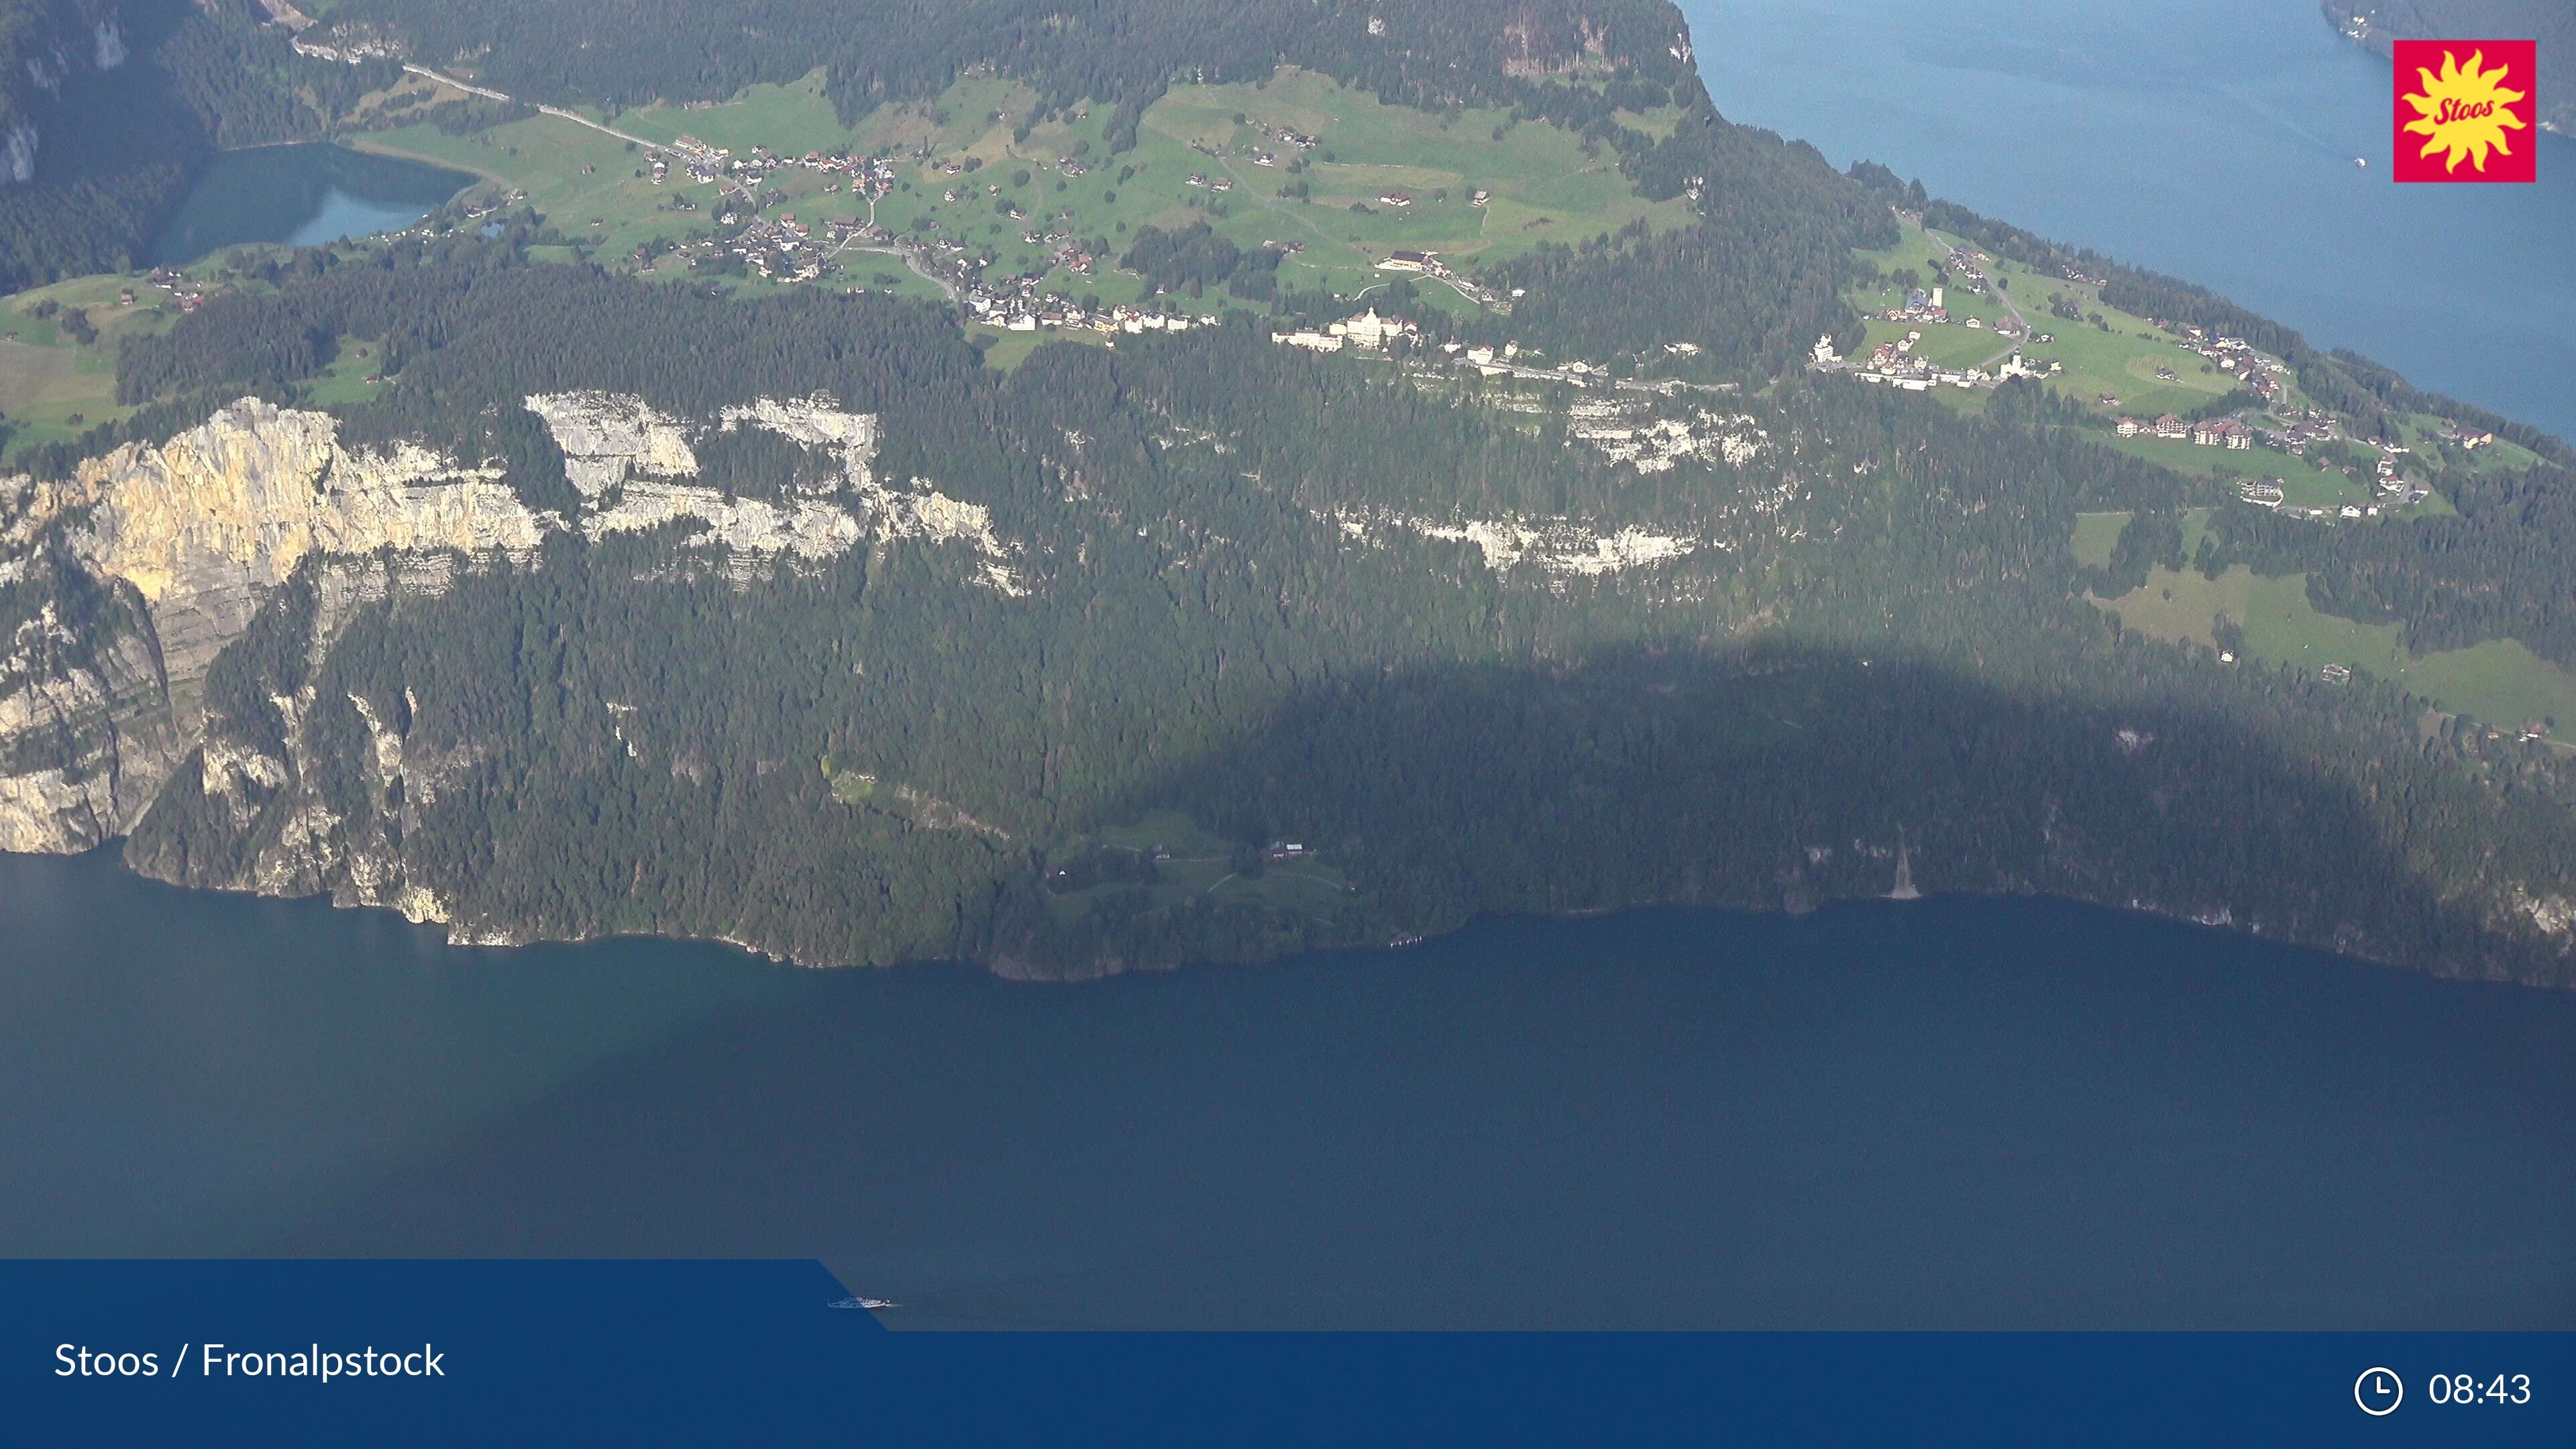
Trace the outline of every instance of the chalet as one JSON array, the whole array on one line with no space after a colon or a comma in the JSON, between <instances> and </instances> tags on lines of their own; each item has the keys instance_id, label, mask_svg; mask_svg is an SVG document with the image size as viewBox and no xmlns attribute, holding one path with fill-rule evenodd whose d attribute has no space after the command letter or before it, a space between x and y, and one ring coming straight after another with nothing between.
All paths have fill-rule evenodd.
<instances>
[{"instance_id":1,"label":"chalet","mask_svg":"<svg viewBox=\"0 0 2576 1449\"><path fill-rule=\"evenodd\" d=\"M1421 272L1429 270L1433 263L1433 254L1420 251L1398 249L1377 264L1377 269L1398 272Z\"/></svg>"},{"instance_id":2,"label":"chalet","mask_svg":"<svg viewBox=\"0 0 2576 1449\"><path fill-rule=\"evenodd\" d=\"M2116 425L2117 435L2123 437L2133 437L2142 430L2142 426L2137 419L2124 416L2119 419Z\"/></svg>"},{"instance_id":3,"label":"chalet","mask_svg":"<svg viewBox=\"0 0 2576 1449\"><path fill-rule=\"evenodd\" d=\"M2152 427L2156 437L2170 439L2186 436L2187 427L2177 415L2167 413L2158 417Z\"/></svg>"}]
</instances>

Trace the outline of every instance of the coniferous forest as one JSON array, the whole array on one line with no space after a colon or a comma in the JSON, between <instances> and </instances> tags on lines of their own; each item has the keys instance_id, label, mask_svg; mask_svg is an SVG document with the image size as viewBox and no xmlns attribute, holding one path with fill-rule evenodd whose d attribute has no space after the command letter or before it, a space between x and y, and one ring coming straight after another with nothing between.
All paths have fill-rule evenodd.
<instances>
[{"instance_id":1,"label":"coniferous forest","mask_svg":"<svg viewBox=\"0 0 2576 1449\"><path fill-rule=\"evenodd\" d=\"M424 447L501 477L527 507L569 518L587 506L531 396L596 390L701 424L699 479L731 499L785 499L828 487L838 464L806 443L706 423L752 399L812 399L878 420L871 476L976 510L1010 561L1007 588L963 541L884 532L829 558L726 553L689 522L440 560L434 589L407 554L305 559L206 672L200 773L218 756L279 761L238 793L164 789L124 846L136 868L182 882L348 894L351 859L390 860L467 935L498 940L650 932L716 937L819 965L963 956L1038 975L1231 959L1450 928L1474 913L1702 902L1791 909L1892 888L2051 893L2137 906L2453 973L2576 981L2553 903L2576 897L2576 771L2553 747L2476 730L2367 675L2335 682L2143 637L2097 606L2170 567L2297 569L2349 616L2399 620L2428 649L2509 634L2576 664L2565 450L2532 433L2539 469L2444 482L2460 514L2317 554L2315 537L2128 452L2035 383L2009 383L1972 412L1800 367L1817 336L1856 339L1851 251L1883 243L1907 188L1718 117L1673 44L1678 17L1660 2L1467 5L888 4L875 30L829 24L846 6L763 0L753 38L711 60L661 6L346 0L329 18L343 38L380 27L434 57L489 45L495 84L612 102L714 96L823 63L845 114L991 65L1052 98L1142 106L1183 65L1236 76L1289 60L1421 105L1497 100L1593 133L1646 196L1695 196L1693 225L1532 252L1499 279L1527 290L1511 330L1568 357L1701 346L1721 384L1621 396L1624 428L1697 440L1651 466L1606 447L1565 387L1274 345L1273 266L1198 227L1129 238L1125 265L1224 310L1220 325L1103 346L1057 343L991 367L946 306L812 289L749 299L531 258L528 219L298 258L120 351L121 420L31 457L20 508L114 448L157 445L244 395L295 405L353 337L380 348L381 396L329 405L345 448ZM64 625L67 671L142 615L133 586L83 572L77 507L16 528L0 626ZM2266 333L2319 387L2406 405L2403 380ZM2222 299L2122 271L2133 304L2221 320ZM2132 513L2107 565L2076 560L2078 512ZM1611 113L1650 94L1687 106L1665 137L1622 129ZM1961 211L1944 223L2016 257L2054 245ZM1193 850L1250 887L1180 888ZM2186 559L2181 516L2218 506L2199 554ZM1592 56L1608 80L1558 78ZM1364 46L1374 16L1402 43Z\"/></svg>"}]
</instances>

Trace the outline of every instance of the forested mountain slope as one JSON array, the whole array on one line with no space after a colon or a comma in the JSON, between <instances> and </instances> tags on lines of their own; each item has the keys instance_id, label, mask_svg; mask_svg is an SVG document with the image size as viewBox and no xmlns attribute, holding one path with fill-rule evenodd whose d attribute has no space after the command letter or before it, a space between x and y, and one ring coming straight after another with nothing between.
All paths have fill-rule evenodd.
<instances>
[{"instance_id":1,"label":"forested mountain slope","mask_svg":"<svg viewBox=\"0 0 2576 1449\"><path fill-rule=\"evenodd\" d=\"M148 239L214 149L320 136L348 103L394 73L388 62L343 66L303 60L293 53L284 30L268 25L256 0L8 0L0 9L0 291L81 274L123 268L144 257Z\"/></svg>"},{"instance_id":2,"label":"forested mountain slope","mask_svg":"<svg viewBox=\"0 0 2576 1449\"><path fill-rule=\"evenodd\" d=\"M1960 406L1799 366L1819 335L1853 341L1852 253L1896 234L1881 176L1846 177L1709 109L1667 7L1382 5L1391 87L1498 87L1579 118L1606 86L1664 87L1659 135L1609 118L1601 165L1690 205L1689 224L1524 255L1512 328L1558 354L1703 355L1705 371L1652 388L1454 365L1430 342L1328 356L1280 344L1277 319L1210 297L1208 324L1040 346L998 367L947 305L808 287L755 296L551 261L524 213L232 271L232 288L117 352L118 416L79 442L32 450L0 499L0 848L74 851L120 838L134 867L177 882L387 905L488 942L643 931L716 937L816 965L959 956L1059 976L1406 937L1489 912L1690 901L1788 908L1888 890L2043 891L2152 909L2455 973L2567 982L2576 912L2576 772L2551 745L2459 727L2387 684L2236 663L2134 634L2093 604L2183 565L2181 518L2216 485L2119 450L2079 407L2027 380ZM1248 67L1274 43L1320 69L1371 36L1368 10L1254 3L1187 42ZM917 84L978 64L1071 65L1085 51L1018 44L1000 6ZM456 6L443 26L597 23L618 5ZM560 43L523 62L607 96L624 83ZM2070 551L2079 513L2132 516L2104 564ZM668 69L669 95L765 76L757 47L718 74ZM385 383L352 397L316 389L363 344ZM1142 25L1157 7L1061 7L1066 24ZM415 16L394 0L350 0L335 26ZM1127 85L1106 55L1059 95ZM447 28L410 41L470 53L478 31ZM886 11L935 30L947 11Z\"/></svg>"},{"instance_id":3,"label":"forested mountain slope","mask_svg":"<svg viewBox=\"0 0 2576 1449\"><path fill-rule=\"evenodd\" d=\"M1029 82L1050 106L1089 100L1138 111L1177 76L1204 82L1258 78L1282 63L1325 72L1407 104L1517 103L1541 96L1540 80L1584 74L1616 83L1590 96L1562 88L1550 93L1558 105L1638 104L1651 91L1696 83L1680 54L1683 28L1673 8L1659 0L1318 0L1300 4L1209 5L1191 0L883 0L862 6L831 0L350 0L333 8L323 34L337 42L387 44L426 64L466 64L500 90L612 103L721 99L750 84L794 80L820 64L845 121L884 101L935 96L960 75L982 69Z\"/></svg>"}]
</instances>

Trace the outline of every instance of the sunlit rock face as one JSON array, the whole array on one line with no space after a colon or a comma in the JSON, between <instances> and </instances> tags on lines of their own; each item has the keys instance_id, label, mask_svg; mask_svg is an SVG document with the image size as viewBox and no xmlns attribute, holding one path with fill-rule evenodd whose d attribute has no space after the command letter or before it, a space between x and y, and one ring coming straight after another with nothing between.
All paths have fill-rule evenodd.
<instances>
[{"instance_id":1,"label":"sunlit rock face","mask_svg":"<svg viewBox=\"0 0 2576 1449\"><path fill-rule=\"evenodd\" d=\"M205 735L197 695L216 654L248 628L265 595L315 564L323 603L317 650L347 612L374 597L442 592L460 567L531 556L553 533L589 537L670 527L726 561L730 575L749 586L779 561L816 566L864 542L911 540L969 550L974 582L1010 595L1027 593L1012 563L1023 550L997 536L985 508L943 495L923 479L890 489L873 476L879 420L816 400L755 399L700 421L672 416L633 396L576 391L527 398L566 456L566 477L581 501L570 516L530 507L499 464L459 460L418 442L349 447L332 415L244 399L159 445L130 444L80 463L67 481L0 478L0 583L19 600L0 621L0 850L77 851L124 835L192 751L207 747L202 786L217 791L285 772L285 762L234 759ZM777 499L735 498L700 483L694 440L746 426L776 433L831 461L820 482L780 490ZM75 621L40 596L69 588L118 601ZM433 913L388 880L385 898ZM317 820L300 836L321 849L329 834ZM313 872L349 865L312 859Z\"/></svg>"}]
</instances>

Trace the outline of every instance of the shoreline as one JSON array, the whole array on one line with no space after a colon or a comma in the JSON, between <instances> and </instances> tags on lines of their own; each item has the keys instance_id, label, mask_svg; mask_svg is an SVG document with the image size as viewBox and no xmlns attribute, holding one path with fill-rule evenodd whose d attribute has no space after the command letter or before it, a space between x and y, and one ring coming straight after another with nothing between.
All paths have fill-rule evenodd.
<instances>
[{"instance_id":1,"label":"shoreline","mask_svg":"<svg viewBox=\"0 0 2576 1449\"><path fill-rule=\"evenodd\" d=\"M175 883L134 869L123 858L124 836L82 852L62 853L0 851L0 859L87 861L168 890L251 901L317 905L334 911L377 912L421 930L440 933L442 950L522 950L550 946L603 946L620 941L724 948L767 965L807 973L965 967L1014 983L1034 986L1091 984L1119 977L1266 965L1310 955L1396 952L1443 940L1484 922L1520 920L1574 925L1657 911L1713 912L1791 922L1807 920L1829 909L1879 904L1910 906L1968 902L1983 904L2048 903L2150 918L2430 979L2553 992L2576 991L2576 974L2558 981L2528 979L2453 962L2418 963L2240 924L2228 913L2189 912L2135 899L2112 901L2051 892L1930 891L1907 895L1891 892L1805 896L1779 904L1676 900L1646 901L1552 911L1500 909L1474 911L1452 925L1408 929L1392 940L1323 944L1246 958L1201 957L1168 964L1140 964L1114 959L1072 964L1023 959L1004 951L988 957L922 957L883 962L810 962L729 936L684 936L645 931L591 935L538 935L505 928L481 933L439 918L414 918L396 905L342 900L327 892L295 896Z\"/></svg>"}]
</instances>

